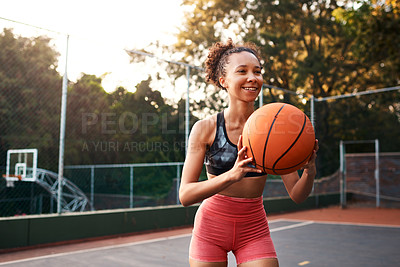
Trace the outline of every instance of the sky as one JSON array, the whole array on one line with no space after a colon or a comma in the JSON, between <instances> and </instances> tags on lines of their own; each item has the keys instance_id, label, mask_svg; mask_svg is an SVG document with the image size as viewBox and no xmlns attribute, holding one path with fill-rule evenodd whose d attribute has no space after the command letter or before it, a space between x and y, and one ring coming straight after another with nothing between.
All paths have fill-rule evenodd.
<instances>
[{"instance_id":1,"label":"sky","mask_svg":"<svg viewBox=\"0 0 400 267\"><path fill-rule=\"evenodd\" d=\"M58 70L62 75L65 71L65 55L67 40L66 35L70 35L68 43L68 62L67 73L70 80L75 81L79 78L82 72L104 77L103 86L107 92L113 91L118 86L123 86L133 92L137 83L148 77L149 73L154 72L154 64L129 64L129 58L124 49L145 49L152 42L158 41L163 44L170 45L176 41L174 36L181 22L183 15L183 10L180 5L182 0L95 0L70 0L66 1L54 0L0 0L0 18L0 31L4 28L13 28L15 33L24 36L45 34L54 38L54 44L61 53ZM62 34L45 31L17 23L10 22L9 20L15 21L54 31ZM162 94L167 97L169 89Z\"/></svg>"}]
</instances>

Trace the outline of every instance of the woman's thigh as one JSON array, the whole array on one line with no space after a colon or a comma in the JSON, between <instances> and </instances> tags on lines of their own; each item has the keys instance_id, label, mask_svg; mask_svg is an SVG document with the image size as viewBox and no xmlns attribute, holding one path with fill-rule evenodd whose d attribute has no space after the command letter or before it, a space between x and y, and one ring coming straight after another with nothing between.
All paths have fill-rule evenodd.
<instances>
[{"instance_id":1,"label":"woman's thigh","mask_svg":"<svg viewBox=\"0 0 400 267\"><path fill-rule=\"evenodd\" d=\"M190 258L189 260L190 266L191 267L225 267L227 266L227 262L204 262L195 260Z\"/></svg>"},{"instance_id":2,"label":"woman's thigh","mask_svg":"<svg viewBox=\"0 0 400 267\"><path fill-rule=\"evenodd\" d=\"M237 265L240 267L279 267L278 259L276 258L264 258L266 259L261 259L247 262Z\"/></svg>"}]
</instances>

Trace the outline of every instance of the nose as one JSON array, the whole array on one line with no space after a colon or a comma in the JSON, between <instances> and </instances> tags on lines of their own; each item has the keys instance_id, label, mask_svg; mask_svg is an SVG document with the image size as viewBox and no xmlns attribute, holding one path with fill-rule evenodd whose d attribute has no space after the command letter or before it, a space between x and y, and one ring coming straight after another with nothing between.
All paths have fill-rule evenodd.
<instances>
[{"instance_id":1,"label":"nose","mask_svg":"<svg viewBox=\"0 0 400 267\"><path fill-rule=\"evenodd\" d=\"M250 72L247 79L249 83L250 82L256 82L257 78L255 73L251 72Z\"/></svg>"}]
</instances>

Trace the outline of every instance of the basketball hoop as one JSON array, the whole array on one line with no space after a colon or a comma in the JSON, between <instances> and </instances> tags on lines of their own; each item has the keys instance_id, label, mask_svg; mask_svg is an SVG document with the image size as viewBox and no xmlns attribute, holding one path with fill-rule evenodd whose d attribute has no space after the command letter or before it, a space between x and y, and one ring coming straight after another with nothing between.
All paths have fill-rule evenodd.
<instances>
[{"instance_id":1,"label":"basketball hoop","mask_svg":"<svg viewBox=\"0 0 400 267\"><path fill-rule=\"evenodd\" d=\"M6 186L9 187L14 187L14 182L17 181L22 181L22 175L14 175L12 174L8 175L4 174L2 175L6 180Z\"/></svg>"},{"instance_id":2,"label":"basketball hoop","mask_svg":"<svg viewBox=\"0 0 400 267\"><path fill-rule=\"evenodd\" d=\"M3 174L2 176L4 176L2 177L8 180L7 178L17 178L19 182L20 181L22 180L22 175L11 175L13 174L7 175Z\"/></svg>"},{"instance_id":3,"label":"basketball hoop","mask_svg":"<svg viewBox=\"0 0 400 267\"><path fill-rule=\"evenodd\" d=\"M6 179L8 187L14 187L14 182L18 181L31 182L35 182L37 178L36 176L37 168L37 159L38 149L11 149L7 151L6 172L3 176Z\"/></svg>"}]
</instances>

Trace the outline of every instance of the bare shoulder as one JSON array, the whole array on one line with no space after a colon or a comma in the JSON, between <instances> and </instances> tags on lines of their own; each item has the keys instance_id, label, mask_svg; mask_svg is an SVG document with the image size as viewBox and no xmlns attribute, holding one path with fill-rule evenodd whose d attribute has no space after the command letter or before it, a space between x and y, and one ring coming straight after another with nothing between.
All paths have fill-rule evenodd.
<instances>
[{"instance_id":1,"label":"bare shoulder","mask_svg":"<svg viewBox=\"0 0 400 267\"><path fill-rule=\"evenodd\" d=\"M215 136L216 128L216 115L213 115L198 121L193 125L191 133L192 138L194 138L202 143L207 144L211 144L213 141Z\"/></svg>"}]
</instances>

